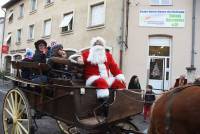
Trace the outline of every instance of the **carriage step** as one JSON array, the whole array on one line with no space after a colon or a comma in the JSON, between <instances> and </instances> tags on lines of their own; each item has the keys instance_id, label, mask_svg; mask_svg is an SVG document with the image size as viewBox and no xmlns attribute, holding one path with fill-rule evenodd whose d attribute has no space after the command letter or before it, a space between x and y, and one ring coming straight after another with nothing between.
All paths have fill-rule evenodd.
<instances>
[{"instance_id":1,"label":"carriage step","mask_svg":"<svg viewBox=\"0 0 200 134\"><path fill-rule=\"evenodd\" d=\"M79 120L80 123L86 125L97 125L105 121L106 118L102 116L99 116L95 117L91 117L84 119Z\"/></svg>"}]
</instances>

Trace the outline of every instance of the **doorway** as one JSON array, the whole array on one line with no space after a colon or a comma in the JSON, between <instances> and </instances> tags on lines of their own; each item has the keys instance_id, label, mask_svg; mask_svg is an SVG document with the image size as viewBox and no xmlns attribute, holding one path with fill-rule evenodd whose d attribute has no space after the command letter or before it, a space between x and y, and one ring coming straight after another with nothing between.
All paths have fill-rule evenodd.
<instances>
[{"instance_id":1,"label":"doorway","mask_svg":"<svg viewBox=\"0 0 200 134\"><path fill-rule=\"evenodd\" d=\"M165 90L169 89L170 83L170 52L171 38L165 37L150 37L149 48L149 52L148 71L148 84L153 86L154 89L161 90Z\"/></svg>"}]
</instances>

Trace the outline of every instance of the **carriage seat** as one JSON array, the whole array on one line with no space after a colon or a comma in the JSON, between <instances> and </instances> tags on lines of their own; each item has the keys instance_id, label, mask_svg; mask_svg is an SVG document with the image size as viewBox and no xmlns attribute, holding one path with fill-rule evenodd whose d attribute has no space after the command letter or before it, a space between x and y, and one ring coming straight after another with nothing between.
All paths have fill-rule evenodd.
<instances>
[{"instance_id":1,"label":"carriage seat","mask_svg":"<svg viewBox=\"0 0 200 134\"><path fill-rule=\"evenodd\" d=\"M73 85L78 86L78 85L81 86L85 86L85 81L86 81L84 77L84 65L77 64L72 62L69 62L68 67L69 73L70 71L73 75L72 81Z\"/></svg>"},{"instance_id":2,"label":"carriage seat","mask_svg":"<svg viewBox=\"0 0 200 134\"><path fill-rule=\"evenodd\" d=\"M101 116L97 116L97 118L95 117L91 117L84 119L79 120L80 123L84 125L97 125L102 123L105 122L106 118L107 117Z\"/></svg>"},{"instance_id":3,"label":"carriage seat","mask_svg":"<svg viewBox=\"0 0 200 134\"><path fill-rule=\"evenodd\" d=\"M72 81L73 85L77 86L78 85L84 86L85 84L85 80L83 76L84 65L82 65L74 63L67 59L63 58L56 57L52 57L48 60L50 60L55 63L58 64L65 65L67 68L67 72L70 73L72 77ZM57 71L59 70L52 69L53 72L54 70L57 74L61 74L59 73L63 71Z\"/></svg>"},{"instance_id":4,"label":"carriage seat","mask_svg":"<svg viewBox=\"0 0 200 134\"><path fill-rule=\"evenodd\" d=\"M47 64L41 63L32 62L18 61L12 61L12 67L17 70L17 74L16 75L17 77L21 77L20 72L21 69L25 68L29 68L32 72L36 72L40 74L43 74L43 72L47 72L49 70L49 66Z\"/></svg>"}]
</instances>

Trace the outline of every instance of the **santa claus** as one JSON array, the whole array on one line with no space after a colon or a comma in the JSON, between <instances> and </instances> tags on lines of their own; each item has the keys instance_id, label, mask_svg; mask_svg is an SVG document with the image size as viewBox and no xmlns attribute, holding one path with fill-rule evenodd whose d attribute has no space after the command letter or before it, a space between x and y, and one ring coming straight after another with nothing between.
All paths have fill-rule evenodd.
<instances>
[{"instance_id":1,"label":"santa claus","mask_svg":"<svg viewBox=\"0 0 200 134\"><path fill-rule=\"evenodd\" d=\"M86 79L86 86L94 86L98 88L97 91L97 97L100 98L104 98L109 96L109 92L108 88L114 89L118 89L122 90L126 88L125 83L125 78L118 66L114 60L110 52L106 51L105 47L106 43L106 42L103 38L99 37L98 37L91 39L91 48L88 50L83 52L82 55L83 60L85 67L84 72Z\"/></svg>"}]
</instances>

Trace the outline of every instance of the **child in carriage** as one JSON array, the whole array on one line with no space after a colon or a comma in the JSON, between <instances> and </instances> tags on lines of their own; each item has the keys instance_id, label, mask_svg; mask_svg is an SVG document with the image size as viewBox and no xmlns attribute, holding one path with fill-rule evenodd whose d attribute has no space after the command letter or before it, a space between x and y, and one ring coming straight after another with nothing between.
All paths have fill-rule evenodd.
<instances>
[{"instance_id":1,"label":"child in carriage","mask_svg":"<svg viewBox=\"0 0 200 134\"><path fill-rule=\"evenodd\" d=\"M51 68L52 70L51 72L50 70L49 77L54 78L58 78L69 77L69 74L65 64L63 64L67 62L67 55L65 51L63 49L63 45L61 44L56 44L52 46L51 49L50 57L47 63Z\"/></svg>"},{"instance_id":2,"label":"child in carriage","mask_svg":"<svg viewBox=\"0 0 200 134\"><path fill-rule=\"evenodd\" d=\"M22 68L21 71L21 76L23 79L27 79L30 80L32 78L33 74L29 68ZM34 54L32 50L29 48L26 49L25 58L21 61L28 62L33 62L33 54Z\"/></svg>"}]
</instances>

